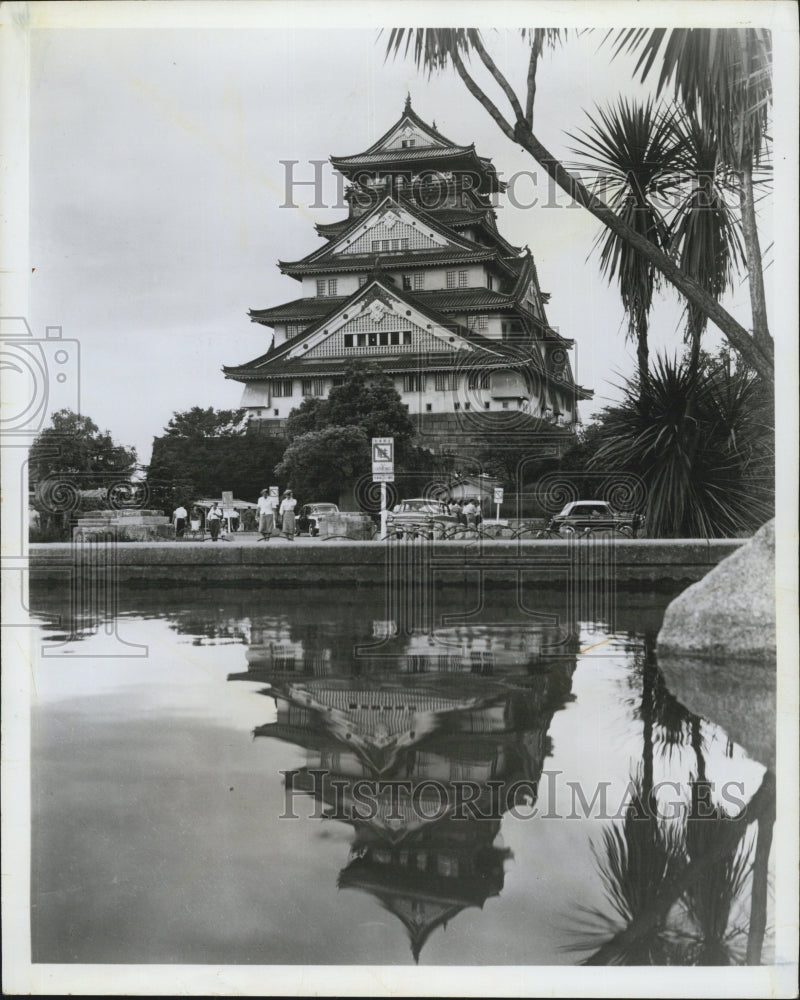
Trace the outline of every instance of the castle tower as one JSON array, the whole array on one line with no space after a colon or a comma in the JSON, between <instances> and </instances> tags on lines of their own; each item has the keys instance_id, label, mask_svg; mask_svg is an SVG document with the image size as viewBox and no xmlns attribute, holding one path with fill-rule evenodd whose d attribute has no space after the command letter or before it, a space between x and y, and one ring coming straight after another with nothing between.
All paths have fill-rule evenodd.
<instances>
[{"instance_id":1,"label":"castle tower","mask_svg":"<svg viewBox=\"0 0 800 1000\"><path fill-rule=\"evenodd\" d=\"M492 200L505 188L490 160L478 155L473 145L459 145L422 120L412 109L409 97L399 120L364 153L331 157L331 163L347 180L348 217L316 228L325 245L300 260L279 263L281 271L301 283L301 297L275 307L250 311L251 320L274 331L267 352L247 363L223 368L224 376L245 384L241 405L248 410L253 427L279 433L291 411L307 396L326 398L354 360L372 363L393 380L425 443L432 446L504 432L508 427L570 438L577 421L577 402L592 395L574 382L568 353L573 344L549 327L544 309L548 296L540 290L531 250L512 246L498 231Z\"/></svg>"}]
</instances>

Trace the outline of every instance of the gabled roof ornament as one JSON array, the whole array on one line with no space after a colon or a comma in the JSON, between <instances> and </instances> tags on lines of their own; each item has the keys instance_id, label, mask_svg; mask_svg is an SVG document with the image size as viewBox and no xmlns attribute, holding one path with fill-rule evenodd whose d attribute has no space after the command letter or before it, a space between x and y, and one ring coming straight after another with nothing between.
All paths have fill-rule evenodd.
<instances>
[{"instance_id":1,"label":"gabled roof ornament","mask_svg":"<svg viewBox=\"0 0 800 1000\"><path fill-rule=\"evenodd\" d=\"M410 92L408 92L407 95L404 108L404 114L412 111L411 103L411 99Z\"/></svg>"}]
</instances>

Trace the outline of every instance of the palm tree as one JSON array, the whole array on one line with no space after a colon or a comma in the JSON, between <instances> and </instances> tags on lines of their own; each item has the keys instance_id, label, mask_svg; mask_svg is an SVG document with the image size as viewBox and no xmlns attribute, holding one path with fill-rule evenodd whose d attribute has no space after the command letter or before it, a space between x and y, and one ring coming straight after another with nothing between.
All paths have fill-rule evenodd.
<instances>
[{"instance_id":1,"label":"palm tree","mask_svg":"<svg viewBox=\"0 0 800 1000\"><path fill-rule=\"evenodd\" d=\"M667 250L668 230L661 213L655 203L655 197L660 193L681 150L676 143L673 116L655 109L652 99L641 105L621 98L618 103L589 117L592 128L571 136L578 145L573 150L579 157L579 166L590 169L605 183L607 203L630 228L663 250ZM653 263L645 258L620 235L604 229L597 238L601 271L610 281L617 280L623 305L628 318L628 333L636 342L640 385L645 384L648 368L648 329L653 297L660 275Z\"/></svg>"},{"instance_id":2,"label":"palm tree","mask_svg":"<svg viewBox=\"0 0 800 1000\"><path fill-rule=\"evenodd\" d=\"M674 113L671 117L677 148L677 173L689 179L688 188L677 203L670 225L669 247L685 272L691 275L707 292L718 300L732 285L735 270L744 260L739 223L730 210L727 195L729 176L721 165L717 140L712 130L704 125L697 114ZM687 301L687 333L690 346L690 370L695 373L699 369L701 340L708 318L692 301Z\"/></svg>"},{"instance_id":3,"label":"palm tree","mask_svg":"<svg viewBox=\"0 0 800 1000\"><path fill-rule=\"evenodd\" d=\"M534 133L534 103L538 62L544 47L557 45L563 33L556 30L524 29L525 38L531 42L525 99L521 101L507 79L485 47L480 31L476 29L415 29L395 28L390 32L386 50L386 56L412 52L416 66L425 68L431 73L452 64L470 93L484 108L507 138L526 149L563 191L602 222L608 229L645 258L691 302L719 327L730 343L770 385L774 382L774 349L770 338L754 338L695 279L680 268L673 259L648 238L633 228L611 208L595 195L542 144ZM505 117L496 104L474 79L466 64L472 54L477 56L502 91L512 111L511 121ZM755 257L749 261L752 270L757 262Z\"/></svg>"},{"instance_id":4,"label":"palm tree","mask_svg":"<svg viewBox=\"0 0 800 1000\"><path fill-rule=\"evenodd\" d=\"M746 371L726 371L719 365L692 372L687 364L658 357L643 384L636 378L626 384L622 404L605 410L602 422L604 442L589 463L605 470L636 471L647 485L646 518L649 533L657 537L733 537L751 532L772 514L773 462L762 436L763 389L755 375Z\"/></svg>"},{"instance_id":5,"label":"palm tree","mask_svg":"<svg viewBox=\"0 0 800 1000\"><path fill-rule=\"evenodd\" d=\"M742 225L748 266L754 339L758 344L771 346L763 282L763 267L758 235L753 184L754 171L764 160L772 92L772 41L769 29L630 29L616 33L616 52L640 52L635 72L642 71L642 81L659 64L658 93L672 80L676 98L691 115L700 115L715 138L716 147L723 163L734 171L738 179Z\"/></svg>"}]
</instances>

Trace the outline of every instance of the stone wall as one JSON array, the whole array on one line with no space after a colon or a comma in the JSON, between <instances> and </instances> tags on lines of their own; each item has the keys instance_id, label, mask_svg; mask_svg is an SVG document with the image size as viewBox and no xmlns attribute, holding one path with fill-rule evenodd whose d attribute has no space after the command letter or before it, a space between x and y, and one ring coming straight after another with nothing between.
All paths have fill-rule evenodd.
<instances>
[{"instance_id":1,"label":"stone wall","mask_svg":"<svg viewBox=\"0 0 800 1000\"><path fill-rule=\"evenodd\" d=\"M122 582L145 585L209 585L231 583L259 586L386 586L387 574L395 575L406 567L429 566L433 584L462 582L468 574L480 573L487 586L515 587L520 579L525 587L562 588L570 581L613 579L617 589L661 588L673 591L700 579L707 571L744 544L742 540L628 540L532 541L515 539L448 541L317 541L312 545L181 545L147 542L100 545L59 543L30 545L29 556L31 582L63 587L71 572L85 560L93 573L102 572L103 560L113 566L115 577Z\"/></svg>"}]
</instances>

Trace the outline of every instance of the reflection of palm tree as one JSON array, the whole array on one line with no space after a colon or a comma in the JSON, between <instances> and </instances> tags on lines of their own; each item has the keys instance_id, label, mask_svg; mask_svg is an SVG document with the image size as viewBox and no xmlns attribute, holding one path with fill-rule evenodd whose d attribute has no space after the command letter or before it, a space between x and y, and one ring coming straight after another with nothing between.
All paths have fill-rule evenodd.
<instances>
[{"instance_id":1,"label":"reflection of palm tree","mask_svg":"<svg viewBox=\"0 0 800 1000\"><path fill-rule=\"evenodd\" d=\"M775 800L774 778L769 771L745 811L733 818L711 800L711 785L706 779L700 718L687 712L668 692L655 662L653 636L645 635L641 667L642 765L629 786L633 793L622 824L605 829L601 846L593 849L607 900L607 910L583 908L583 938L575 947L595 949L583 964L653 964L726 965L742 962L742 938L746 929L730 922L748 880L753 845L743 845L748 823L757 818L759 834L753 871L750 931L747 943L747 964L759 964L766 922L766 876ZM692 782L691 805L684 821L659 821L653 783L655 726L670 727L663 744L668 748L684 741L687 730L695 755L698 778Z\"/></svg>"},{"instance_id":2,"label":"reflection of palm tree","mask_svg":"<svg viewBox=\"0 0 800 1000\"><path fill-rule=\"evenodd\" d=\"M582 964L601 964L639 965L665 964L670 953L669 940L666 935L667 911L649 924L645 932L609 949L608 939L614 940L621 924L626 928L634 927L643 916L653 911L663 885L674 879L682 869L684 862L680 836L675 827L659 822L651 789L647 792L642 775L631 779L631 786L635 790L621 826L612 826L603 832L602 851L593 847L611 914L595 909L586 909L587 944L605 939L603 945Z\"/></svg>"},{"instance_id":3,"label":"reflection of palm tree","mask_svg":"<svg viewBox=\"0 0 800 1000\"><path fill-rule=\"evenodd\" d=\"M701 869L688 887L684 897L688 916L693 926L687 931L689 964L706 966L740 964L742 928L737 926L729 927L732 911L746 884L751 852L742 842L747 828L742 825L739 840L733 843L722 853L716 852L710 862ZM691 805L685 826L685 845L687 862L702 858L714 852L722 826L731 822L731 817L722 807L713 804L711 798L712 785L703 779L691 783Z\"/></svg>"}]
</instances>

